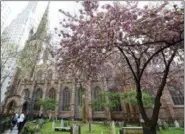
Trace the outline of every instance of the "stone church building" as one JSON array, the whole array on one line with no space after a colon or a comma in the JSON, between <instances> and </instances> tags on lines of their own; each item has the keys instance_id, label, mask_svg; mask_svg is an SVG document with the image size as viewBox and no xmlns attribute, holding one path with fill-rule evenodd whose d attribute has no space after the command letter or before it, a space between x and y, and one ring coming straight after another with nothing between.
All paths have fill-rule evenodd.
<instances>
[{"instance_id":1,"label":"stone church building","mask_svg":"<svg viewBox=\"0 0 185 134\"><path fill-rule=\"evenodd\" d=\"M50 51L52 48L49 41L49 36L47 32L48 21L47 21L49 6L48 6L42 18L36 33L30 32L30 37L25 46L27 47L30 53L34 50L36 52L35 56L30 57L36 60L29 66L34 65L28 73L21 74L21 68L17 69L17 72L14 77L12 84L7 91L5 101L3 102L4 108L4 113L15 111L19 112L24 111L28 114L33 113L37 115L41 111L45 113L48 111L43 111L39 108L34 106L36 100L40 99L51 98L56 99L56 108L53 112L57 117L64 118L71 118L82 119L82 112L81 108L82 102L82 92L79 87L80 87L80 83L75 83L71 80L65 80L60 77L60 73L57 71L57 67L55 63L55 55ZM184 101L183 84L181 89L177 91L172 89L171 91L167 88L165 89L161 100L162 104L159 117L167 120L171 118L180 120L181 118L183 121L184 113ZM129 104L126 104L120 100L120 105L112 111L112 118L115 120L124 120L128 118L132 118L139 119L138 109ZM115 83L112 79L108 79L100 78L102 79L91 81L91 88L92 92L90 94L91 100L97 97L98 92L111 90L113 88L118 88ZM98 108L92 108L89 117L92 119L102 120L107 118L107 114L103 106ZM182 75L182 81L183 79L183 71L180 71L179 75ZM149 115L151 113L151 109L147 109ZM89 103L88 106L93 107L91 103ZM31 50L35 47L40 47L36 49ZM126 88L131 88L131 86Z\"/></svg>"}]
</instances>

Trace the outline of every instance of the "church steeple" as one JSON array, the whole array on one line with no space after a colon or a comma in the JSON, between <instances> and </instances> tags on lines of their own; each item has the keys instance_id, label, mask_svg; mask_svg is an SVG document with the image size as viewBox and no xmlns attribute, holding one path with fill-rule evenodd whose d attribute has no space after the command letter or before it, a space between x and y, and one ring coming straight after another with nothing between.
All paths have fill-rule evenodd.
<instances>
[{"instance_id":1,"label":"church steeple","mask_svg":"<svg viewBox=\"0 0 185 134\"><path fill-rule=\"evenodd\" d=\"M38 39L43 39L47 37L48 23L48 17L49 9L50 1L49 1L47 6L46 10L45 10L39 25L36 32L35 33L31 38L31 40Z\"/></svg>"}]
</instances>

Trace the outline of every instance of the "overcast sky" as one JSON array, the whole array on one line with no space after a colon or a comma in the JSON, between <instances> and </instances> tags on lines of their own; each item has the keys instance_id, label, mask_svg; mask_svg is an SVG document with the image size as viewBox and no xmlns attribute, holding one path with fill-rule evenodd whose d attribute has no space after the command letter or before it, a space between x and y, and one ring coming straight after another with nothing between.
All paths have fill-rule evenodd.
<instances>
[{"instance_id":1,"label":"overcast sky","mask_svg":"<svg viewBox=\"0 0 185 134\"><path fill-rule=\"evenodd\" d=\"M64 11L68 11L74 13L78 11L80 7L81 7L80 2L70 1L52 1L50 2L49 17L50 29L54 29L59 24L59 20L60 22L62 16L61 15L58 11L59 9L63 9ZM6 1L6 2L11 9L11 15L10 13L9 23L8 21L7 25L10 24L11 20L15 18L18 14L19 13L27 6L28 2L29 1ZM39 1L37 8L37 15L40 16L42 15L46 7L48 2L46 1ZM150 2L144 1L139 1L139 7L143 7L145 5L149 3ZM112 3L112 1L102 1L101 0L100 5L107 3ZM154 3L158 2L156 1L157 2L152 2ZM151 5L151 2L150 3Z\"/></svg>"}]
</instances>

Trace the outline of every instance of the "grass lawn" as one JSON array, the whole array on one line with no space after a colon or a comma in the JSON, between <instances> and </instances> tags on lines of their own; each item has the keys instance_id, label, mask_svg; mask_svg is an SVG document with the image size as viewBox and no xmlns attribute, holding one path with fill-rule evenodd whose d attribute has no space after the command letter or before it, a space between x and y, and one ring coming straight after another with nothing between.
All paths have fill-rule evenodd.
<instances>
[{"instance_id":1,"label":"grass lawn","mask_svg":"<svg viewBox=\"0 0 185 134\"><path fill-rule=\"evenodd\" d=\"M184 129L179 129L173 128L169 128L169 130L165 131L162 130L162 132L161 130L159 134L184 134Z\"/></svg>"},{"instance_id":2,"label":"grass lawn","mask_svg":"<svg viewBox=\"0 0 185 134\"><path fill-rule=\"evenodd\" d=\"M111 134L111 130L110 126L106 126L99 124L92 124L91 127L92 132L90 133L89 132L89 128L88 124L80 124L81 126L81 133L83 134L100 134L102 130L103 132L103 134ZM52 122L51 122L44 124L41 130L41 134L69 134L69 132L64 132L58 131L52 132ZM60 126L60 123L56 123L56 126ZM117 126L116 129L117 133L119 130L119 129Z\"/></svg>"},{"instance_id":3,"label":"grass lawn","mask_svg":"<svg viewBox=\"0 0 185 134\"><path fill-rule=\"evenodd\" d=\"M99 124L92 124L92 131L93 132L89 133L88 126L89 128L88 124L81 124L81 134L97 134L101 134L101 131L103 131L103 134L111 134L111 130L110 126L106 126ZM52 122L47 122L49 123L45 123L42 128L40 134L69 134L69 132L64 132L58 131L52 132ZM163 131L163 130L158 133L159 134L184 134L184 129L181 129L169 128L169 130ZM118 134L119 127L116 127L116 130ZM60 126L60 123L56 123L56 126ZM77 124L76 122L75 124Z\"/></svg>"}]
</instances>

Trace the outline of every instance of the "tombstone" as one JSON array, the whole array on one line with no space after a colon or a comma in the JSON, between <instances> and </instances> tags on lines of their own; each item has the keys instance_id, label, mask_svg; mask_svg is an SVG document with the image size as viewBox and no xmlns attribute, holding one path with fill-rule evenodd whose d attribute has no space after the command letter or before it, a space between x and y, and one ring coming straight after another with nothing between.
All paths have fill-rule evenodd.
<instances>
[{"instance_id":1,"label":"tombstone","mask_svg":"<svg viewBox=\"0 0 185 134\"><path fill-rule=\"evenodd\" d=\"M116 134L115 124L114 120L111 124L112 134Z\"/></svg>"},{"instance_id":2,"label":"tombstone","mask_svg":"<svg viewBox=\"0 0 185 134\"><path fill-rule=\"evenodd\" d=\"M80 126L73 125L72 130L72 134L80 134L81 133L80 130Z\"/></svg>"},{"instance_id":3,"label":"tombstone","mask_svg":"<svg viewBox=\"0 0 185 134\"><path fill-rule=\"evenodd\" d=\"M180 125L178 121L176 119L174 122L176 128L180 128Z\"/></svg>"},{"instance_id":4,"label":"tombstone","mask_svg":"<svg viewBox=\"0 0 185 134\"><path fill-rule=\"evenodd\" d=\"M52 130L54 133L55 129L55 122L53 120L52 125Z\"/></svg>"},{"instance_id":5,"label":"tombstone","mask_svg":"<svg viewBox=\"0 0 185 134\"><path fill-rule=\"evenodd\" d=\"M73 125L72 134L78 134L77 131L78 133L77 129L77 126Z\"/></svg>"},{"instance_id":6,"label":"tombstone","mask_svg":"<svg viewBox=\"0 0 185 134\"><path fill-rule=\"evenodd\" d=\"M61 127L64 127L64 122L62 118L61 123Z\"/></svg>"},{"instance_id":7,"label":"tombstone","mask_svg":"<svg viewBox=\"0 0 185 134\"><path fill-rule=\"evenodd\" d=\"M49 113L49 120L51 120L52 115L53 114Z\"/></svg>"},{"instance_id":8,"label":"tombstone","mask_svg":"<svg viewBox=\"0 0 185 134\"><path fill-rule=\"evenodd\" d=\"M160 118L159 118L157 122L160 127L162 124L162 122Z\"/></svg>"},{"instance_id":9,"label":"tombstone","mask_svg":"<svg viewBox=\"0 0 185 134\"><path fill-rule=\"evenodd\" d=\"M91 121L89 121L89 132L91 132Z\"/></svg>"}]
</instances>

